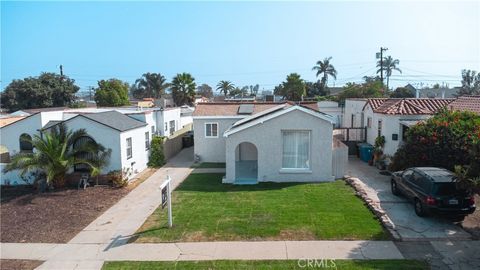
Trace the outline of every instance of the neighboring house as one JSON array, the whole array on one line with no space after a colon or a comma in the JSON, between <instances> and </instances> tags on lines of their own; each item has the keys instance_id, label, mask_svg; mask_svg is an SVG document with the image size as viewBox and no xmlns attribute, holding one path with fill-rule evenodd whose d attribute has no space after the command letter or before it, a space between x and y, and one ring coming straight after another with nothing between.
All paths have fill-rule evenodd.
<instances>
[{"instance_id":1,"label":"neighboring house","mask_svg":"<svg viewBox=\"0 0 480 270\"><path fill-rule=\"evenodd\" d=\"M8 116L0 117L0 128L22 119L26 117L24 116L12 116L6 115Z\"/></svg>"},{"instance_id":2,"label":"neighboring house","mask_svg":"<svg viewBox=\"0 0 480 270\"><path fill-rule=\"evenodd\" d=\"M343 119L342 121L343 115L343 111L338 102L332 101L321 101L317 103L318 105L318 110L321 112L331 115L333 118L335 127L339 127L342 125Z\"/></svg>"},{"instance_id":3,"label":"neighboring house","mask_svg":"<svg viewBox=\"0 0 480 270\"><path fill-rule=\"evenodd\" d=\"M318 111L316 102L304 103L300 105L288 102L280 103L265 102L247 103L224 102L224 103L202 103L197 106L193 116L194 127L195 155L203 162L226 162L226 175L224 179L224 183L251 184L261 182L310 182L331 181L336 178L343 177L343 172L347 157L344 145L333 142L333 121L331 116ZM337 162L331 162L334 158Z\"/></svg>"},{"instance_id":4,"label":"neighboring house","mask_svg":"<svg viewBox=\"0 0 480 270\"><path fill-rule=\"evenodd\" d=\"M375 140L378 136L385 136L385 140L384 153L388 155L393 155L397 150L400 144L404 141L406 131L413 125L421 121L429 118L438 111L451 103L454 99L418 99L414 98L398 99L393 98L389 99L383 99L373 98L367 100L365 105L362 111L364 120L362 126L366 127L367 131L366 141L374 146ZM345 118L349 116L347 114Z\"/></svg>"},{"instance_id":5,"label":"neighboring house","mask_svg":"<svg viewBox=\"0 0 480 270\"><path fill-rule=\"evenodd\" d=\"M364 127L363 109L368 100L369 99L363 98L350 98L345 100L344 109L343 107L342 128L353 128Z\"/></svg>"},{"instance_id":6,"label":"neighboring house","mask_svg":"<svg viewBox=\"0 0 480 270\"><path fill-rule=\"evenodd\" d=\"M80 109L69 109L53 111L41 111L30 115L0 128L2 159L0 166L2 171L11 156L22 151L34 151L31 145L21 142L20 137L30 138L48 130L62 122L66 124L70 129L75 130L85 128L91 139L111 149L112 153L109 165L101 173L107 173L113 170L121 170L129 168L132 173L131 178L147 167L150 146L150 142L154 134L162 136L170 136L182 128L179 124L191 122L191 118L182 120L181 113L181 108L169 108L165 109L153 108L140 110L136 108L84 108ZM20 184L24 183L17 170L6 174L1 172L1 183ZM86 169L80 167L74 169L80 171Z\"/></svg>"},{"instance_id":7,"label":"neighboring house","mask_svg":"<svg viewBox=\"0 0 480 270\"><path fill-rule=\"evenodd\" d=\"M462 96L450 103L448 107L450 110L461 111L468 111L473 112L477 114L480 114L480 95L476 95L474 96Z\"/></svg>"},{"instance_id":8,"label":"neighboring house","mask_svg":"<svg viewBox=\"0 0 480 270\"><path fill-rule=\"evenodd\" d=\"M194 100L194 105L195 105L202 102L209 102L210 100L210 99L201 95L195 95Z\"/></svg>"}]
</instances>

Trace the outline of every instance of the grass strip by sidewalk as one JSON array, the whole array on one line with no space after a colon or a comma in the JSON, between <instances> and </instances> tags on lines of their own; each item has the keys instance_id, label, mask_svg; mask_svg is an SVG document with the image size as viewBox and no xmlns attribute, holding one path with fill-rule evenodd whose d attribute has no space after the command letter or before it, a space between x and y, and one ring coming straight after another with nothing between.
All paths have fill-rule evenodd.
<instances>
[{"instance_id":1,"label":"grass strip by sidewalk","mask_svg":"<svg viewBox=\"0 0 480 270\"><path fill-rule=\"evenodd\" d=\"M203 269L215 270L218 269L237 269L235 270L248 269L271 270L275 269L279 270L296 269L330 269L355 270L359 269L366 270L379 270L383 269L388 270L398 270L429 269L428 263L424 261L410 260L334 260L332 261L327 259L322 262L320 259L316 261L317 265L313 264L309 267L306 260L271 260L255 261L239 260L195 261L188 261L166 262L151 261L139 262L128 261L106 262L102 269L107 270L120 269L124 270L143 269L180 269L184 270ZM323 263L323 267L319 264Z\"/></svg>"},{"instance_id":2,"label":"grass strip by sidewalk","mask_svg":"<svg viewBox=\"0 0 480 270\"><path fill-rule=\"evenodd\" d=\"M191 174L173 193L173 228L166 228L167 211L158 207L137 232L136 242L152 243L159 242L223 241L242 240L258 241L263 240L382 240L388 239L388 235L379 222L365 205L361 199L355 196L353 189L342 181L319 183L261 183L254 185L234 185L221 183L223 174Z\"/></svg>"}]
</instances>

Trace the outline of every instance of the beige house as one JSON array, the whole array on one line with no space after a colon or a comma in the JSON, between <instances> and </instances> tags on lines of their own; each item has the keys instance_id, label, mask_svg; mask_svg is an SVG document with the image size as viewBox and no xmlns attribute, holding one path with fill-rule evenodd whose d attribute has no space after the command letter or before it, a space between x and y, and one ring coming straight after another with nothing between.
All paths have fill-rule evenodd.
<instances>
[{"instance_id":1,"label":"beige house","mask_svg":"<svg viewBox=\"0 0 480 270\"><path fill-rule=\"evenodd\" d=\"M225 183L246 184L254 184L260 182L312 182L331 181L342 176L347 157L346 148L343 144L333 144L333 120L330 115L319 112L317 104L313 102L298 104L288 102L280 103L265 102L251 103L230 103L199 103L193 117L194 126L195 154L201 162L226 162L226 168Z\"/></svg>"}]
</instances>

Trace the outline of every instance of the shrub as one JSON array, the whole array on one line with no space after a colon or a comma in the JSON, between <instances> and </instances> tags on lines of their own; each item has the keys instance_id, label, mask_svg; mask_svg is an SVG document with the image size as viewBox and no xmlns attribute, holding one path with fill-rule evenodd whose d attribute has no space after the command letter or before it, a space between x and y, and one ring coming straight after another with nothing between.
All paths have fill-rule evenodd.
<instances>
[{"instance_id":1,"label":"shrub","mask_svg":"<svg viewBox=\"0 0 480 270\"><path fill-rule=\"evenodd\" d=\"M130 168L125 168L121 171L122 170L117 170L109 172L108 175L113 186L116 187L120 188L125 187L128 185L129 181L129 179L132 173Z\"/></svg>"},{"instance_id":2,"label":"shrub","mask_svg":"<svg viewBox=\"0 0 480 270\"><path fill-rule=\"evenodd\" d=\"M155 136L152 138L151 145L151 151L148 164L149 167L159 168L165 164L164 148L163 146L164 138L159 136Z\"/></svg>"},{"instance_id":3,"label":"shrub","mask_svg":"<svg viewBox=\"0 0 480 270\"><path fill-rule=\"evenodd\" d=\"M393 157L393 161L389 168L392 171L402 170L409 167L420 166L429 166L442 167L453 171L456 165L468 166L468 177L478 177L480 172L480 116L470 112L463 112L442 110L431 118L412 127L407 132L407 136L406 143L400 147Z\"/></svg>"}]
</instances>

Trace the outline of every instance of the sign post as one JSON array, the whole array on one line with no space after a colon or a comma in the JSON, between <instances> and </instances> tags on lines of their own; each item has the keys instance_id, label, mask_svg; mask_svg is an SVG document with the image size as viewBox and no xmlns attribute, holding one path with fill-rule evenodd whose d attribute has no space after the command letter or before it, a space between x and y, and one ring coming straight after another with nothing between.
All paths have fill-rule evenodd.
<instances>
[{"instance_id":1,"label":"sign post","mask_svg":"<svg viewBox=\"0 0 480 270\"><path fill-rule=\"evenodd\" d=\"M167 178L165 182L161 184L160 190L161 188L162 204L162 209L164 209L166 205L167 206L168 216L168 227L172 227L173 224L172 219L172 215L171 196L171 179L169 175L167 175Z\"/></svg>"}]
</instances>

